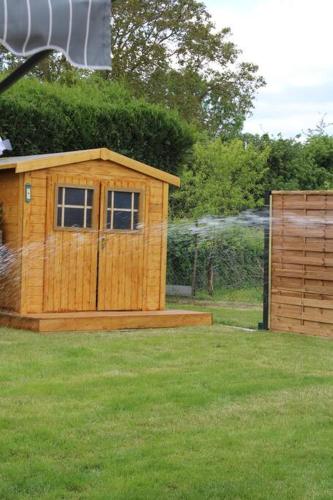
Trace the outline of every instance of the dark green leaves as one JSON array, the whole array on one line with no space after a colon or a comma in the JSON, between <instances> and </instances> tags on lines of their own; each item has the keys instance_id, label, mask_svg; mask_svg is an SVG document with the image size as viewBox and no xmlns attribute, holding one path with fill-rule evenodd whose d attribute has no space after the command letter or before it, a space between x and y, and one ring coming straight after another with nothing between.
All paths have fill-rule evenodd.
<instances>
[{"instance_id":1,"label":"dark green leaves","mask_svg":"<svg viewBox=\"0 0 333 500\"><path fill-rule=\"evenodd\" d=\"M107 147L121 153L175 174L193 144L193 138L191 130L175 113L165 110L158 106L131 97L121 86L105 82L84 82L73 87L68 87L55 83L40 83L35 80L26 80L14 88L0 99L0 135L11 139L15 155L21 155L78 150L100 147Z\"/></svg>"}]
</instances>

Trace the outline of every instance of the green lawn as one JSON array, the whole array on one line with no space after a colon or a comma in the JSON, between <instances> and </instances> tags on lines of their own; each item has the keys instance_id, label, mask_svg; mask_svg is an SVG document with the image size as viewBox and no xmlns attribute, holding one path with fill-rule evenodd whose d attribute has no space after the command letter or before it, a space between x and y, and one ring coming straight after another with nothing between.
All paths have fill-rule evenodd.
<instances>
[{"instance_id":1,"label":"green lawn","mask_svg":"<svg viewBox=\"0 0 333 500\"><path fill-rule=\"evenodd\" d=\"M211 328L192 328L112 333L39 335L0 329L0 427L0 499L255 499L331 499L333 495L333 342L324 339L282 334L240 332L219 323ZM244 313L233 308L235 319Z\"/></svg>"},{"instance_id":2,"label":"green lawn","mask_svg":"<svg viewBox=\"0 0 333 500\"><path fill-rule=\"evenodd\" d=\"M262 311L262 307L254 306L235 307L234 305L228 303L221 306L217 304L211 304L203 302L204 305L200 304L200 301L183 301L179 301L168 304L168 308L175 309L196 310L200 311L211 312L214 318L214 323L223 325L240 327L242 328L257 329L258 323L262 321L263 312Z\"/></svg>"},{"instance_id":3,"label":"green lawn","mask_svg":"<svg viewBox=\"0 0 333 500\"><path fill-rule=\"evenodd\" d=\"M254 303L261 304L263 299L263 287L261 286L259 287L251 287L238 289L229 287L217 289L214 292L213 297L209 296L208 293L202 290L198 290L196 295L198 299L205 299L211 301L233 301L253 304Z\"/></svg>"}]
</instances>

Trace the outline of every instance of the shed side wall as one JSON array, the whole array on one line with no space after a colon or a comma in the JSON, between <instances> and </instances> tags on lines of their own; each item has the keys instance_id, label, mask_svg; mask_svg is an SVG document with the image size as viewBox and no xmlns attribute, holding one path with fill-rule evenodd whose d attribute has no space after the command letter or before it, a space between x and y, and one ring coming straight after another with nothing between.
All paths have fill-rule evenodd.
<instances>
[{"instance_id":1,"label":"shed side wall","mask_svg":"<svg viewBox=\"0 0 333 500\"><path fill-rule=\"evenodd\" d=\"M23 233L23 249L24 247L22 266L22 294L21 313L38 313L43 312L44 284L45 235L46 219L47 181L47 170L43 171L20 174L24 176L24 184L31 184L31 203L24 202Z\"/></svg>"},{"instance_id":2,"label":"shed side wall","mask_svg":"<svg viewBox=\"0 0 333 500\"><path fill-rule=\"evenodd\" d=\"M6 247L2 249L1 263L0 296L0 308L19 312L20 308L21 268L21 260L22 228L21 224L22 216L22 200L20 197L20 185L22 176L16 175L14 170L0 172L0 203L3 208L3 222L2 226L3 234L3 243Z\"/></svg>"},{"instance_id":3,"label":"shed side wall","mask_svg":"<svg viewBox=\"0 0 333 500\"><path fill-rule=\"evenodd\" d=\"M164 256L166 253L166 240L165 236L166 224L164 217L164 206L163 202L164 190L164 183L154 180L150 180L148 185L147 194L147 212L146 219L148 222L147 233L147 241L145 245L145 258L144 265L145 271L144 306L144 310L150 311L164 309L164 303L161 303L161 295L163 287L165 287L165 279L163 266L164 262Z\"/></svg>"}]
</instances>

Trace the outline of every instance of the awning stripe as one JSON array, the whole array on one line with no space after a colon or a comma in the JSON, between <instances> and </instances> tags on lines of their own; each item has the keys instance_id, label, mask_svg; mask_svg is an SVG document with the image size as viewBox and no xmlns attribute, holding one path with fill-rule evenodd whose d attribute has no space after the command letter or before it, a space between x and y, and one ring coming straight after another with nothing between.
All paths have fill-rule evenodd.
<instances>
[{"instance_id":1,"label":"awning stripe","mask_svg":"<svg viewBox=\"0 0 333 500\"><path fill-rule=\"evenodd\" d=\"M85 44L84 51L84 58L86 66L88 64L87 59L87 55L88 45L90 26L91 10L92 0L89 0L88 12L86 30Z\"/></svg>"},{"instance_id":2,"label":"awning stripe","mask_svg":"<svg viewBox=\"0 0 333 500\"><path fill-rule=\"evenodd\" d=\"M28 43L30 39L31 31L31 11L30 0L26 0L27 6L27 12L28 16L27 17L27 21L28 25L27 34L23 48L23 53L26 53Z\"/></svg>"},{"instance_id":3,"label":"awning stripe","mask_svg":"<svg viewBox=\"0 0 333 500\"><path fill-rule=\"evenodd\" d=\"M8 22L8 9L7 0L4 0L4 33L3 37L5 42L7 38Z\"/></svg>"},{"instance_id":4,"label":"awning stripe","mask_svg":"<svg viewBox=\"0 0 333 500\"><path fill-rule=\"evenodd\" d=\"M49 31L47 45L49 46L51 42L52 35L53 23L53 14L51 0L48 0L49 14Z\"/></svg>"},{"instance_id":5,"label":"awning stripe","mask_svg":"<svg viewBox=\"0 0 333 500\"><path fill-rule=\"evenodd\" d=\"M71 39L72 30L73 18L73 9L72 0L69 0L69 26L67 44L67 54L69 55Z\"/></svg>"},{"instance_id":6,"label":"awning stripe","mask_svg":"<svg viewBox=\"0 0 333 500\"><path fill-rule=\"evenodd\" d=\"M19 56L27 57L43 50L50 49L58 50L64 53L66 57L73 65L84 68L99 69L110 69L111 63L111 0L10 0L10 11L8 0L0 0L0 42L9 50Z\"/></svg>"}]
</instances>

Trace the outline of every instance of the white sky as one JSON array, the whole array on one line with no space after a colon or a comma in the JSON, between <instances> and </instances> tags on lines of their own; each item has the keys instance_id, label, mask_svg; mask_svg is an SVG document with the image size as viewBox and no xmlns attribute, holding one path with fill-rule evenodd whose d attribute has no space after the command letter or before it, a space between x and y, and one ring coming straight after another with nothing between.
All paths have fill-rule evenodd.
<instances>
[{"instance_id":1,"label":"white sky","mask_svg":"<svg viewBox=\"0 0 333 500\"><path fill-rule=\"evenodd\" d=\"M259 64L260 72L267 82L265 89L261 90L256 101L253 116L246 121L245 130L252 133L260 133L268 132L275 135L280 132L285 136L292 136L315 126L324 114L327 124L333 122L333 0L204 0L217 27L230 26L233 34L232 39L243 52L243 60ZM333 134L333 126L328 129Z\"/></svg>"}]
</instances>

